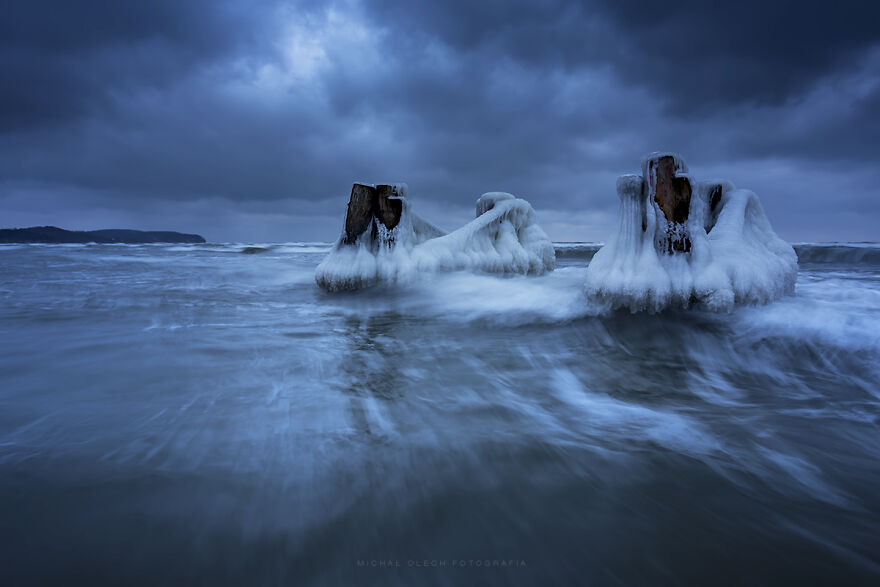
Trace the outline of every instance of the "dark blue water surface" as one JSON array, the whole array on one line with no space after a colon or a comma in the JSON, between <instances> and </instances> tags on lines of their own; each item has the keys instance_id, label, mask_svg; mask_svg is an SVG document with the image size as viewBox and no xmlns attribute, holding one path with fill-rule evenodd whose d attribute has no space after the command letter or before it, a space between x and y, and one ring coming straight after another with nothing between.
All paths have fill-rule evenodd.
<instances>
[{"instance_id":1,"label":"dark blue water surface","mask_svg":"<svg viewBox=\"0 0 880 587\"><path fill-rule=\"evenodd\" d=\"M555 584L880 583L880 248L876 245L797 245L801 266L796 295L764 307L741 308L730 314L688 313L594 315L582 296L583 273L595 246L560 245L558 270L543 277L507 278L456 273L430 277L405 287L331 296L314 286L313 270L329 247L307 244L264 245L256 254L243 254L244 245L0 245L0 584L115 584Z\"/></svg>"}]
</instances>

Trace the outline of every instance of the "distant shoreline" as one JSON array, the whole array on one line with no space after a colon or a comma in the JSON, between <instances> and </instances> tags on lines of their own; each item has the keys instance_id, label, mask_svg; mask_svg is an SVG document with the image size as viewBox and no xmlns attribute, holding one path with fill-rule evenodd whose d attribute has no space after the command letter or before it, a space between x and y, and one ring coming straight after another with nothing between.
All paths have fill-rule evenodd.
<instances>
[{"instance_id":1,"label":"distant shoreline","mask_svg":"<svg viewBox=\"0 0 880 587\"><path fill-rule=\"evenodd\" d=\"M190 234L171 231L148 231L117 229L111 229L88 231L71 231L52 226L0 229L0 243L86 243L109 244L115 243L130 244L165 243L206 243L205 239L197 234Z\"/></svg>"}]
</instances>

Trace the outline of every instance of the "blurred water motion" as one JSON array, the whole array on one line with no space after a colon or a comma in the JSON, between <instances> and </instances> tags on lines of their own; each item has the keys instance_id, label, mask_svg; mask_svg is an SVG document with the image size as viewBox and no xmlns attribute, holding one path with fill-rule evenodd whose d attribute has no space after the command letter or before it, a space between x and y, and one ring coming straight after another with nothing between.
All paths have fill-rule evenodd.
<instances>
[{"instance_id":1,"label":"blurred water motion","mask_svg":"<svg viewBox=\"0 0 880 587\"><path fill-rule=\"evenodd\" d=\"M801 267L796 296L765 307L741 308L730 314L689 313L595 315L582 296L584 271L595 245L559 245L559 269L545 276L504 278L459 273L431 276L409 287L329 296L314 286L313 272L328 246L294 242L243 255L244 245L0 246L0 567L7 585L39 582L267 584L656 583L776 581L849 582L880 580L880 247L873 245L798 245Z\"/></svg>"}]
</instances>

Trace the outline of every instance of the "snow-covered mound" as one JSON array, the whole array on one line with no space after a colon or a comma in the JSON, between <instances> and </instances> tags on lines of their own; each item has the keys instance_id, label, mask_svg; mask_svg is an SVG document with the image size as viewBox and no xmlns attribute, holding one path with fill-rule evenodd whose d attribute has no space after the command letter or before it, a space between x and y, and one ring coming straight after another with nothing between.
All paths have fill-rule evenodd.
<instances>
[{"instance_id":1,"label":"snow-covered mound","mask_svg":"<svg viewBox=\"0 0 880 587\"><path fill-rule=\"evenodd\" d=\"M675 154L655 153L642 160L643 176L628 175L618 178L617 189L621 201L619 224L616 232L594 256L587 269L586 291L589 298L614 308L626 307L634 311L658 311L668 307L702 306L714 310L728 310L739 303L766 303L793 291L797 273L797 257L792 247L775 234L756 195L725 181L697 182L692 179L683 160Z\"/></svg>"},{"instance_id":2,"label":"snow-covered mound","mask_svg":"<svg viewBox=\"0 0 880 587\"><path fill-rule=\"evenodd\" d=\"M505 193L497 192L484 194L477 200L477 218L454 232L446 234L411 212L406 195L406 187L402 184L388 191L387 186L377 186L370 219L366 221L366 206L356 202L361 197L353 190L346 220L346 228L329 254L316 268L316 281L321 287L331 291L358 289L379 282L391 283L411 280L424 272L466 270L499 273L538 274L554 269L555 264L554 247L544 231L537 225L534 211L528 202ZM387 214L389 202L399 202L399 214Z\"/></svg>"}]
</instances>

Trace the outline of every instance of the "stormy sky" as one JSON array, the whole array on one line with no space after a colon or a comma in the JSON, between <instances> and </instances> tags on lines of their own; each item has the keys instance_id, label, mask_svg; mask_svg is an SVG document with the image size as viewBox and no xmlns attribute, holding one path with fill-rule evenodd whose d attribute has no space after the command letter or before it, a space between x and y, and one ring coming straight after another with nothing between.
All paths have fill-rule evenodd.
<instances>
[{"instance_id":1,"label":"stormy sky","mask_svg":"<svg viewBox=\"0 0 880 587\"><path fill-rule=\"evenodd\" d=\"M641 155L660 149L680 152L697 179L724 178L758 193L776 231L789 240L880 240L880 9L868 2L744 1L730 3L533 0L262 2L239 0L68 1L16 0L4 4L0 34L0 227L53 224L72 229L120 228L163 229L202 233L209 241L331 241L338 235L352 181L408 182L414 212L449 230L471 219L475 199L485 191L509 191L532 202L542 225L554 240L603 240L614 225L617 211L615 176L637 171Z\"/></svg>"}]
</instances>

